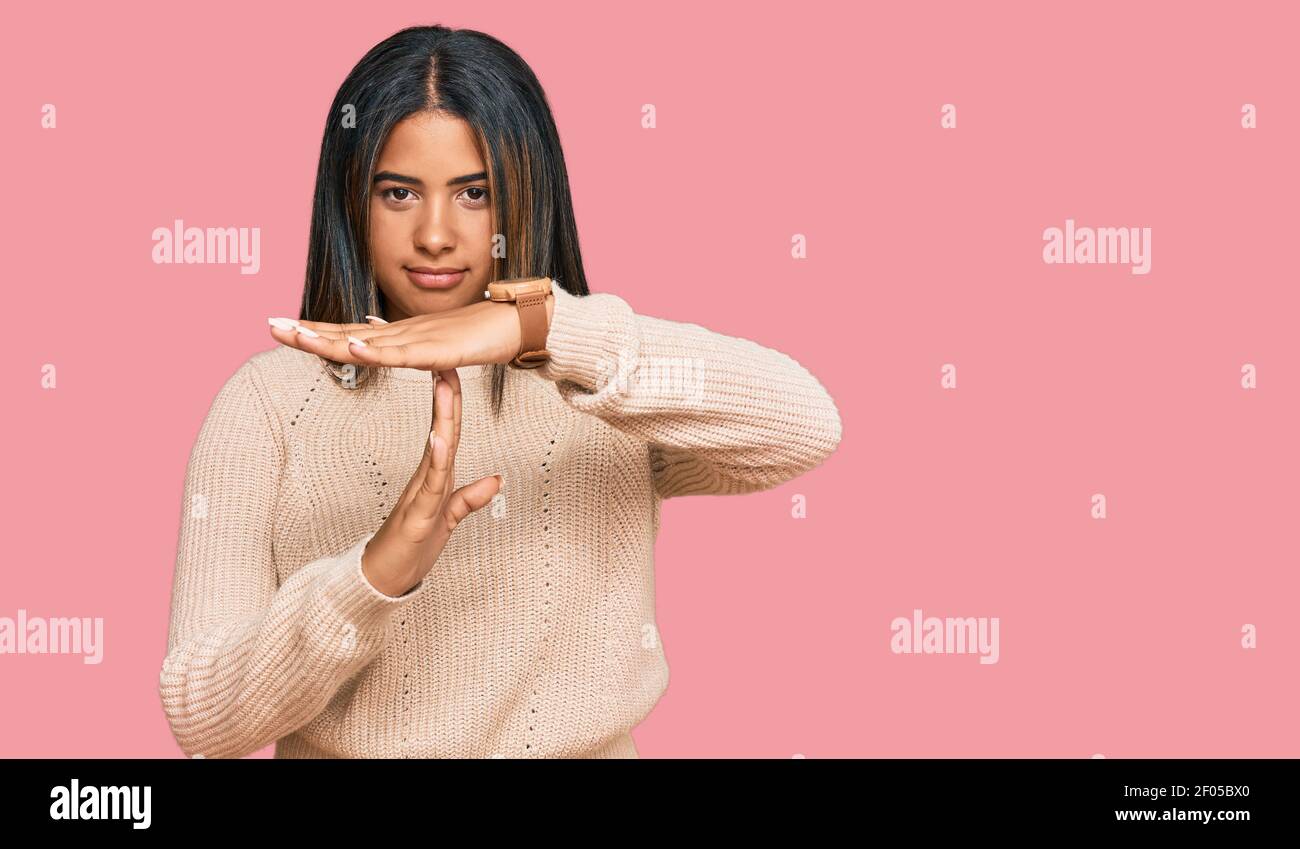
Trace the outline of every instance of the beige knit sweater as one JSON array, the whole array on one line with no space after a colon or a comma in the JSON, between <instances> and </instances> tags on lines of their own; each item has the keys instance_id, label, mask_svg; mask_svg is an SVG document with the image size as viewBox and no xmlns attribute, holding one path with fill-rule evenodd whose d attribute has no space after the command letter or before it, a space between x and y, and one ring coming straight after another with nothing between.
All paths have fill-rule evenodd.
<instances>
[{"instance_id":1,"label":"beige knit sweater","mask_svg":"<svg viewBox=\"0 0 1300 849\"><path fill-rule=\"evenodd\" d=\"M490 412L491 366L462 367L462 427L455 486L498 472L505 476L501 494L458 526L432 571L401 598L375 590L360 570L361 553L419 463L431 423L432 373L414 369L382 369L354 390L336 384L318 357L284 345L253 355L224 383L202 424L186 470L167 649L160 676L160 699L174 736L187 757L241 757L275 742L275 757L638 757L630 731L648 714L668 685L668 665L655 622L653 554L662 498L696 494L741 494L772 488L822 463L840 442L842 424L834 401L809 372L784 353L698 326L635 314L624 300L608 292L579 297L558 289L548 344L551 363L533 370L509 370L501 419Z\"/></svg>"}]
</instances>

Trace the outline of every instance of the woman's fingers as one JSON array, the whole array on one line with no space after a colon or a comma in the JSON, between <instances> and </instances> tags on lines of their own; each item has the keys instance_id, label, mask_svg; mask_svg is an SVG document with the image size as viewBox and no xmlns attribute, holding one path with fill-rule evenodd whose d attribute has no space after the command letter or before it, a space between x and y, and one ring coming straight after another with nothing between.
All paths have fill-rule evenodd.
<instances>
[{"instance_id":1,"label":"woman's fingers","mask_svg":"<svg viewBox=\"0 0 1300 849\"><path fill-rule=\"evenodd\" d=\"M269 318L272 336L279 342L336 362L376 367L405 367L435 371L464 365L466 358L475 355L461 349L443 334L434 334L423 320L428 317L414 317L393 323L381 325L350 323L343 324L295 320L286 318Z\"/></svg>"},{"instance_id":2,"label":"woman's fingers","mask_svg":"<svg viewBox=\"0 0 1300 849\"><path fill-rule=\"evenodd\" d=\"M271 325L270 332L274 339L282 344L292 347L300 347L297 342L299 335L296 330L283 326Z\"/></svg>"},{"instance_id":3,"label":"woman's fingers","mask_svg":"<svg viewBox=\"0 0 1300 849\"><path fill-rule=\"evenodd\" d=\"M407 367L435 371L463 366L466 353L443 339L430 339L427 334L401 331L392 333L380 333L362 340L365 344L362 348L354 344L346 348L358 363L389 367ZM340 340L337 345L343 347L347 344Z\"/></svg>"},{"instance_id":4,"label":"woman's fingers","mask_svg":"<svg viewBox=\"0 0 1300 849\"><path fill-rule=\"evenodd\" d=\"M434 373L434 399L433 422L440 439L447 441L449 448L451 475L448 482L450 487L455 485L455 465L459 447L458 420L460 388L459 376L453 369Z\"/></svg>"},{"instance_id":5,"label":"woman's fingers","mask_svg":"<svg viewBox=\"0 0 1300 849\"><path fill-rule=\"evenodd\" d=\"M462 409L462 395L459 389L459 379L457 375L456 380L457 389L454 400L454 420L455 426L453 443L458 451L461 431ZM452 370L453 374L456 372Z\"/></svg>"},{"instance_id":6,"label":"woman's fingers","mask_svg":"<svg viewBox=\"0 0 1300 849\"><path fill-rule=\"evenodd\" d=\"M275 319L270 322L270 334L282 344L332 359L339 362L363 364L368 364L351 353L348 336L352 334L335 334L331 331L316 331L302 323L286 320Z\"/></svg>"},{"instance_id":7,"label":"woman's fingers","mask_svg":"<svg viewBox=\"0 0 1300 849\"><path fill-rule=\"evenodd\" d=\"M380 337L401 335L403 327L397 324L379 325L349 323L343 324L296 320L289 318L269 318L270 333L278 342L340 362L348 362L363 365L395 365L394 359L390 354L386 360L367 355L366 347L373 346ZM355 346L351 344L353 339L360 340L361 345Z\"/></svg>"},{"instance_id":8,"label":"woman's fingers","mask_svg":"<svg viewBox=\"0 0 1300 849\"><path fill-rule=\"evenodd\" d=\"M343 362L350 362L371 366L420 368L432 371L461 364L447 361L449 356L444 345L429 343L418 343L413 345L390 343L384 338L372 338L357 344L358 337L350 335L346 339L328 340L321 338L304 340L303 348Z\"/></svg>"},{"instance_id":9,"label":"woman's fingers","mask_svg":"<svg viewBox=\"0 0 1300 849\"><path fill-rule=\"evenodd\" d=\"M295 320L299 326L305 326L318 333L337 335L358 335L365 339L365 334L371 334L381 331L394 332L395 325L376 325L370 322L358 323L336 323L301 320ZM402 328L397 327L397 332Z\"/></svg>"},{"instance_id":10,"label":"woman's fingers","mask_svg":"<svg viewBox=\"0 0 1300 849\"><path fill-rule=\"evenodd\" d=\"M305 321L298 321L296 326L300 329L304 327L322 337L330 339L345 339L350 336L369 342L374 339L398 335L404 332L402 327L394 325L375 326L368 324L333 324Z\"/></svg>"},{"instance_id":11,"label":"woman's fingers","mask_svg":"<svg viewBox=\"0 0 1300 849\"><path fill-rule=\"evenodd\" d=\"M430 434L432 448L430 463L415 492L408 510L415 519L433 520L438 517L442 511L452 473L451 468L449 446L436 430Z\"/></svg>"},{"instance_id":12,"label":"woman's fingers","mask_svg":"<svg viewBox=\"0 0 1300 849\"><path fill-rule=\"evenodd\" d=\"M302 332L309 337L312 333L329 338L344 338L350 334L364 339L372 335L400 333L402 328L395 325L381 325L348 323L344 324L301 320L285 317L270 317L267 322L270 326Z\"/></svg>"},{"instance_id":13,"label":"woman's fingers","mask_svg":"<svg viewBox=\"0 0 1300 849\"><path fill-rule=\"evenodd\" d=\"M392 511L405 510L414 498L415 494L423 483L431 464L433 455L433 444L432 437L435 431L429 430L429 437L425 441L420 463L408 482Z\"/></svg>"},{"instance_id":14,"label":"woman's fingers","mask_svg":"<svg viewBox=\"0 0 1300 849\"><path fill-rule=\"evenodd\" d=\"M431 374L434 381L433 390L433 414L430 440L437 437L429 466L426 470L412 503L412 509L422 518L433 518L439 514L447 493L454 482L455 447L452 441L454 434L454 391L449 381ZM440 461L439 452L443 455Z\"/></svg>"},{"instance_id":15,"label":"woman's fingers","mask_svg":"<svg viewBox=\"0 0 1300 849\"><path fill-rule=\"evenodd\" d=\"M431 373L433 401L429 436L438 432L439 404L439 395L442 397L443 412L442 416L445 420L449 407L456 426L450 430L452 435L449 441L449 480L454 483L455 462L459 440L459 391L460 385L458 376L454 370ZM428 474L432 457L432 439L426 439L420 462L398 501L398 505L403 507L414 498L415 493ZM448 406L446 399L449 388L453 396L453 402ZM447 382L447 387L439 391L439 383ZM442 426L444 431L448 429L445 421Z\"/></svg>"},{"instance_id":16,"label":"woman's fingers","mask_svg":"<svg viewBox=\"0 0 1300 849\"><path fill-rule=\"evenodd\" d=\"M305 328L300 328L295 332L287 331L273 327L271 331L277 341L337 362L371 366L395 367L408 365L404 351L397 347L386 348L381 356L373 343L352 334L341 334L336 337L311 331L314 335L304 332Z\"/></svg>"},{"instance_id":17,"label":"woman's fingers","mask_svg":"<svg viewBox=\"0 0 1300 849\"><path fill-rule=\"evenodd\" d=\"M433 394L432 427L448 445L454 460L457 445L455 439L455 399L459 392L459 381L453 370L447 371L440 371L433 374Z\"/></svg>"},{"instance_id":18,"label":"woman's fingers","mask_svg":"<svg viewBox=\"0 0 1300 849\"><path fill-rule=\"evenodd\" d=\"M450 441L453 458L453 462L458 450L460 436L462 401L462 388L458 373L455 368L442 370L437 372L437 382L447 382L452 391L451 415L453 422L452 436Z\"/></svg>"},{"instance_id":19,"label":"woman's fingers","mask_svg":"<svg viewBox=\"0 0 1300 849\"><path fill-rule=\"evenodd\" d=\"M500 490L502 481L494 475L477 480L454 491L447 500L443 513L445 524L449 534L465 517L489 503Z\"/></svg>"},{"instance_id":20,"label":"woman's fingers","mask_svg":"<svg viewBox=\"0 0 1300 849\"><path fill-rule=\"evenodd\" d=\"M456 404L460 391L459 377L454 369L429 372L432 384L430 430L439 432L449 443L452 463L454 464L458 445L456 438Z\"/></svg>"}]
</instances>

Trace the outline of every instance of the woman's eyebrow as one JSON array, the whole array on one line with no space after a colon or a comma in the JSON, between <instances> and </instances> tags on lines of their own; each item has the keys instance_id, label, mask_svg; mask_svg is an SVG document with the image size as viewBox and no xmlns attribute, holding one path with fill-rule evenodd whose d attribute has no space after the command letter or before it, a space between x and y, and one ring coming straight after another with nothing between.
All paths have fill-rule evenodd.
<instances>
[{"instance_id":1,"label":"woman's eyebrow","mask_svg":"<svg viewBox=\"0 0 1300 849\"><path fill-rule=\"evenodd\" d=\"M396 182L408 184L420 189L424 189L424 182L418 178L389 171L382 171L375 174L373 183L378 183L386 180ZM448 187L464 183L488 179L485 171L476 173L453 178L446 183Z\"/></svg>"}]
</instances>

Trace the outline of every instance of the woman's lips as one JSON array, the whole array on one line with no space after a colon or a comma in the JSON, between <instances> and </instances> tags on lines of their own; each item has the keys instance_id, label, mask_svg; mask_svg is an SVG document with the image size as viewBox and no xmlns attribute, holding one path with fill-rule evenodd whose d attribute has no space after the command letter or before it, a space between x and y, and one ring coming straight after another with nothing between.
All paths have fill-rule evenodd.
<instances>
[{"instance_id":1,"label":"woman's lips","mask_svg":"<svg viewBox=\"0 0 1300 849\"><path fill-rule=\"evenodd\" d=\"M403 269L412 283L418 287L426 289L447 289L458 285L464 278L466 271L462 270L452 273L429 273L430 270L419 271L408 268Z\"/></svg>"}]
</instances>

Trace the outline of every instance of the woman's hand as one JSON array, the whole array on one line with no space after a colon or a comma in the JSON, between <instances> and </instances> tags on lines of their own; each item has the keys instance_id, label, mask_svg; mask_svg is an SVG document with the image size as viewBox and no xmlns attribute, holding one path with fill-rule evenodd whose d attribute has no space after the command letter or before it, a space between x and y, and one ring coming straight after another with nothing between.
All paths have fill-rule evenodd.
<instances>
[{"instance_id":1,"label":"woman's hand","mask_svg":"<svg viewBox=\"0 0 1300 849\"><path fill-rule=\"evenodd\" d=\"M512 303L485 300L474 304L385 324L338 324L277 318L270 319L272 336L279 342L338 362L369 366L418 368L433 371L480 364L509 363L520 351L522 334L516 306ZM555 296L550 294L546 300L549 321L553 315Z\"/></svg>"},{"instance_id":2,"label":"woman's hand","mask_svg":"<svg viewBox=\"0 0 1300 849\"><path fill-rule=\"evenodd\" d=\"M420 464L383 524L363 550L361 569L372 586L388 596L400 596L425 577L437 561L452 532L465 517L489 503L500 490L502 482L498 475L481 478L454 491L454 462L460 438L461 396L459 377L453 368L434 374L433 424Z\"/></svg>"}]
</instances>

